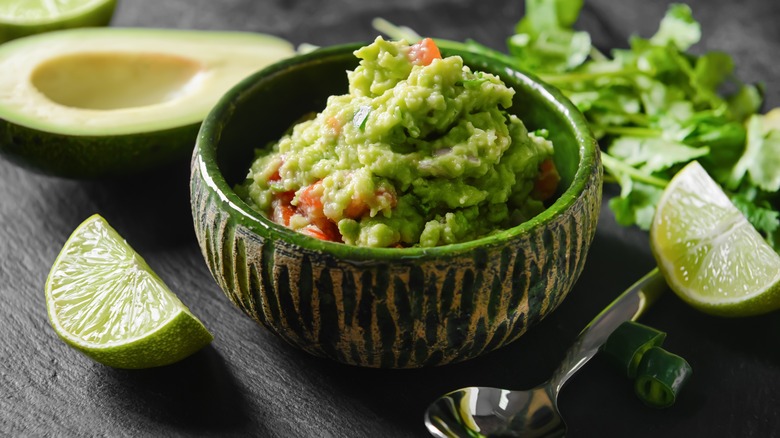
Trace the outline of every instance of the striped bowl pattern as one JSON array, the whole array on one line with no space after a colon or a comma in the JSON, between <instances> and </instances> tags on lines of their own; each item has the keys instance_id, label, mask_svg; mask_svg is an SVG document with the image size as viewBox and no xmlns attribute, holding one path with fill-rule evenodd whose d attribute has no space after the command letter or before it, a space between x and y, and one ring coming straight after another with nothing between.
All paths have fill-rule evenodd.
<instances>
[{"instance_id":1,"label":"striped bowl pattern","mask_svg":"<svg viewBox=\"0 0 780 438\"><path fill-rule=\"evenodd\" d=\"M290 343L312 354L359 366L391 368L409 368L444 364L472 358L512 342L559 305L572 288L583 268L588 248L594 236L601 199L601 165L595 164L585 189L569 208L554 216L546 226L533 228L519 238L442 258L389 261L343 260L325 252L314 251L284 240L261 236L236 219L226 207L226 202L201 174L203 167L196 158L192 161L191 200L197 238L210 271L228 298L248 315Z\"/></svg>"}]
</instances>

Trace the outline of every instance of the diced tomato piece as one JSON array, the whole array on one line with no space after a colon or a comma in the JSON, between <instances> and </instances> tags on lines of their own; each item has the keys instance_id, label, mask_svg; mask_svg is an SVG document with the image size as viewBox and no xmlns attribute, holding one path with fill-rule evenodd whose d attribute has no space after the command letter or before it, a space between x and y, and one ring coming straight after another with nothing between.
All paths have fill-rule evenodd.
<instances>
[{"instance_id":1,"label":"diced tomato piece","mask_svg":"<svg viewBox=\"0 0 780 438\"><path fill-rule=\"evenodd\" d=\"M294 192L280 192L282 193L277 193L271 203L272 219L275 222L285 226L289 226L290 218L296 213L295 208L290 204L294 196Z\"/></svg>"},{"instance_id":2,"label":"diced tomato piece","mask_svg":"<svg viewBox=\"0 0 780 438\"><path fill-rule=\"evenodd\" d=\"M315 225L308 225L300 230L301 233L317 238L321 240L329 240L327 235L318 227Z\"/></svg>"},{"instance_id":3,"label":"diced tomato piece","mask_svg":"<svg viewBox=\"0 0 780 438\"><path fill-rule=\"evenodd\" d=\"M322 181L320 180L304 188L300 193L298 197L298 212L307 218L311 225L304 229L311 227L315 228L313 231L304 233L317 237L321 234L325 236L324 240L337 241L341 241L341 236L335 223L325 216L321 196L322 188Z\"/></svg>"},{"instance_id":4,"label":"diced tomato piece","mask_svg":"<svg viewBox=\"0 0 780 438\"><path fill-rule=\"evenodd\" d=\"M295 210L289 205L282 204L278 201L272 201L272 206L273 216L272 220L277 223L285 226L289 226L290 222L290 218L295 214Z\"/></svg>"},{"instance_id":5,"label":"diced tomato piece","mask_svg":"<svg viewBox=\"0 0 780 438\"><path fill-rule=\"evenodd\" d=\"M412 45L408 53L408 58L413 64L427 66L435 59L441 59L442 57L439 49L431 38L424 38L424 39Z\"/></svg>"},{"instance_id":6,"label":"diced tomato piece","mask_svg":"<svg viewBox=\"0 0 780 438\"><path fill-rule=\"evenodd\" d=\"M370 211L369 207L363 200L353 197L343 213L344 217L352 219L356 219L363 216Z\"/></svg>"},{"instance_id":7,"label":"diced tomato piece","mask_svg":"<svg viewBox=\"0 0 780 438\"><path fill-rule=\"evenodd\" d=\"M531 197L538 200L546 200L552 197L556 191L561 178L552 159L545 159L540 165L540 174L535 182Z\"/></svg>"},{"instance_id":8,"label":"diced tomato piece","mask_svg":"<svg viewBox=\"0 0 780 438\"><path fill-rule=\"evenodd\" d=\"M300 230L299 231L303 234L322 240L337 242L342 242L341 236L335 224L329 221L325 231L318 226L313 224L308 225Z\"/></svg>"},{"instance_id":9,"label":"diced tomato piece","mask_svg":"<svg viewBox=\"0 0 780 438\"><path fill-rule=\"evenodd\" d=\"M333 117L328 118L326 122L327 124L332 130L337 137L340 133L342 128L342 124L341 122L337 117L333 116Z\"/></svg>"},{"instance_id":10,"label":"diced tomato piece","mask_svg":"<svg viewBox=\"0 0 780 438\"><path fill-rule=\"evenodd\" d=\"M291 204L292 200L293 200L295 195L295 191L287 191L285 192L280 192L276 193L275 197L281 200L287 204Z\"/></svg>"},{"instance_id":11,"label":"diced tomato piece","mask_svg":"<svg viewBox=\"0 0 780 438\"><path fill-rule=\"evenodd\" d=\"M298 208L304 216L308 218L313 222L313 219L317 219L324 216L323 205L321 198L321 191L322 181L320 180L302 189L298 197Z\"/></svg>"}]
</instances>

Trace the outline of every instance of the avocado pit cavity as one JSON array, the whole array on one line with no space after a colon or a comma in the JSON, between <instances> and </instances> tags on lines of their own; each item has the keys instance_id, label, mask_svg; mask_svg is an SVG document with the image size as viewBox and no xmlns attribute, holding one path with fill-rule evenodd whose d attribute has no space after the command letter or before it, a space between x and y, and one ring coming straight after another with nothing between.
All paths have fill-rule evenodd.
<instances>
[{"instance_id":1,"label":"avocado pit cavity","mask_svg":"<svg viewBox=\"0 0 780 438\"><path fill-rule=\"evenodd\" d=\"M83 52L52 58L39 65L32 73L31 82L34 87L54 103L69 107L94 110L111 110L141 107L165 103L174 99L198 81L199 75L204 69L200 63L188 58L168 54L148 53Z\"/></svg>"}]
</instances>

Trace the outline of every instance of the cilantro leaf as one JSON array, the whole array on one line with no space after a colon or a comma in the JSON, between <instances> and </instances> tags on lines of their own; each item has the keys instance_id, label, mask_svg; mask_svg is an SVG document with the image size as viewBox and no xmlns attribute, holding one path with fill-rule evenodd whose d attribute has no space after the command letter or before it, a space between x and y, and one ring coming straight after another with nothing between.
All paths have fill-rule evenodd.
<instances>
[{"instance_id":1,"label":"cilantro leaf","mask_svg":"<svg viewBox=\"0 0 780 438\"><path fill-rule=\"evenodd\" d=\"M647 173L654 173L668 169L677 164L685 163L706 155L710 152L708 147L692 147L682 143L658 137L648 138L623 136L611 143L610 151L611 155L640 170Z\"/></svg>"},{"instance_id":2,"label":"cilantro leaf","mask_svg":"<svg viewBox=\"0 0 780 438\"><path fill-rule=\"evenodd\" d=\"M750 183L766 191L774 192L780 190L780 109L776 109L764 116L758 115L751 116L747 122L747 139L744 153L734 167L729 180L729 187L735 189L741 184L746 176Z\"/></svg>"},{"instance_id":3,"label":"cilantro leaf","mask_svg":"<svg viewBox=\"0 0 780 438\"><path fill-rule=\"evenodd\" d=\"M353 117L352 123L356 127L361 131L364 131L367 121L369 116L372 111L372 107L368 105L361 105L356 112Z\"/></svg>"},{"instance_id":4,"label":"cilantro leaf","mask_svg":"<svg viewBox=\"0 0 780 438\"><path fill-rule=\"evenodd\" d=\"M737 92L732 95L727 99L729 116L734 120L743 121L752 114L758 113L763 103L763 94L761 88L754 85L746 84L741 86Z\"/></svg>"},{"instance_id":5,"label":"cilantro leaf","mask_svg":"<svg viewBox=\"0 0 780 438\"><path fill-rule=\"evenodd\" d=\"M695 82L705 89L715 92L719 86L725 82L733 74L734 68L734 60L728 55L721 52L709 52L698 57L695 62L694 73Z\"/></svg>"},{"instance_id":6,"label":"cilantro leaf","mask_svg":"<svg viewBox=\"0 0 780 438\"><path fill-rule=\"evenodd\" d=\"M571 28L578 16L584 0L526 0L526 15L516 24L515 33L507 41L509 52L519 60L520 64L526 68L541 71L565 71L581 65L587 58L591 50L591 39L588 33L575 31Z\"/></svg>"},{"instance_id":7,"label":"cilantro leaf","mask_svg":"<svg viewBox=\"0 0 780 438\"><path fill-rule=\"evenodd\" d=\"M697 147L706 145L709 149L709 154L698 158L698 160L714 179L724 185L728 179L734 165L743 153L746 139L746 131L743 123L732 120L724 116L709 112L699 112L685 124L693 128L684 140L686 144Z\"/></svg>"},{"instance_id":8,"label":"cilantro leaf","mask_svg":"<svg viewBox=\"0 0 780 438\"><path fill-rule=\"evenodd\" d=\"M661 21L658 32L649 40L655 45L664 46L671 44L681 51L685 51L700 40L701 36L701 31L699 23L694 20L692 14L690 7L684 4L672 4L668 9L667 13Z\"/></svg>"},{"instance_id":9,"label":"cilantro leaf","mask_svg":"<svg viewBox=\"0 0 780 438\"><path fill-rule=\"evenodd\" d=\"M591 42L589 34L582 32L574 32L567 30L551 28L540 32L534 36L527 34L516 34L508 39L509 50L511 54L521 60L521 65L527 68L543 71L564 71L575 67L581 64L587 59L591 46Z\"/></svg>"},{"instance_id":10,"label":"cilantro leaf","mask_svg":"<svg viewBox=\"0 0 780 438\"><path fill-rule=\"evenodd\" d=\"M748 219L757 230L767 233L771 233L778 229L778 220L780 220L780 214L769 206L765 205L760 206L752 201L741 196L735 196L730 199L735 205Z\"/></svg>"},{"instance_id":11,"label":"cilantro leaf","mask_svg":"<svg viewBox=\"0 0 780 438\"><path fill-rule=\"evenodd\" d=\"M734 194L730 198L732 202L743 214L754 227L763 235L776 251L780 249L780 212L774 209L769 201L769 196L776 196L776 193L770 194L754 187L748 187L742 191Z\"/></svg>"},{"instance_id":12,"label":"cilantro leaf","mask_svg":"<svg viewBox=\"0 0 780 438\"><path fill-rule=\"evenodd\" d=\"M515 27L515 32L519 34L528 34L532 36L536 36L543 31L550 28L568 29L572 27L578 18L584 2L584 0L526 0L525 5L525 14Z\"/></svg>"},{"instance_id":13,"label":"cilantro leaf","mask_svg":"<svg viewBox=\"0 0 780 438\"><path fill-rule=\"evenodd\" d=\"M625 226L636 225L645 230L649 229L655 212L655 207L662 193L662 189L639 181L635 181L625 175L621 175L620 179L621 191L620 196L613 197L609 200L608 204L613 213L618 224Z\"/></svg>"},{"instance_id":14,"label":"cilantro leaf","mask_svg":"<svg viewBox=\"0 0 780 438\"><path fill-rule=\"evenodd\" d=\"M723 52L708 52L701 55L690 54L686 51L701 39L701 31L688 6L674 4L669 7L656 34L647 39L634 35L630 40L630 49L612 50L611 59L600 56L589 58L581 65L563 70L560 63L557 71L542 70L542 78L559 87L585 115L603 150L609 154L604 161L606 175L621 186L621 194L609 204L620 224L634 224L646 229L658 194L678 169L691 160L699 160L718 182L731 188L756 186L766 191L777 190L780 181L780 135L745 127L743 120L751 118L761 106L762 97L759 87L739 83L733 96L724 96L721 91L734 80L734 60ZM552 9L555 2L550 0L548 7Z\"/></svg>"}]
</instances>

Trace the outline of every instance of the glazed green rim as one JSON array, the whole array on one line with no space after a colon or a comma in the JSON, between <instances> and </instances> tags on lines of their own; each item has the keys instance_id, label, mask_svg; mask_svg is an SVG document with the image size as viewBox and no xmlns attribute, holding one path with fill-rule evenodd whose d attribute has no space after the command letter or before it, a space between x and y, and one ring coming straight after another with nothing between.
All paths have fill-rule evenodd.
<instances>
[{"instance_id":1,"label":"glazed green rim","mask_svg":"<svg viewBox=\"0 0 780 438\"><path fill-rule=\"evenodd\" d=\"M440 46L446 55L459 55L469 59L469 65L478 61L499 66L504 69L504 73L538 93L544 98L544 102L534 102L538 105L545 104L561 115L574 133L580 156L580 161L571 184L554 203L533 218L518 225L475 240L435 247L387 248L360 247L320 240L297 232L273 222L252 208L235 193L223 176L217 164L216 148L227 120L232 116L247 93L251 93L263 80L280 75L298 65L310 63L315 65L322 59L353 52L367 43L350 43L321 48L309 53L295 56L271 65L247 77L232 88L223 96L203 121L195 146L195 162L206 186L220 197L223 206L231 216L244 226L262 236L276 240L282 240L296 245L305 250L330 254L337 258L350 261L386 261L416 259L431 259L439 257L451 257L476 249L499 245L536 227L545 225L574 205L589 183L594 166L598 165L598 150L597 143L582 113L557 89L528 74L495 59L444 45Z\"/></svg>"}]
</instances>

